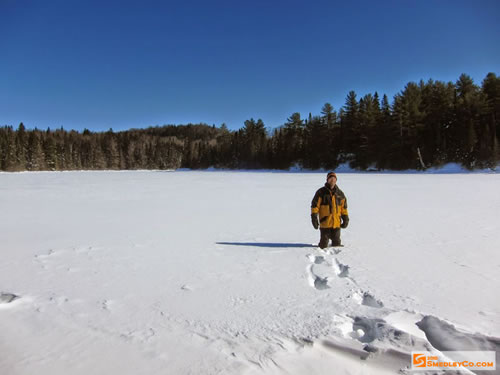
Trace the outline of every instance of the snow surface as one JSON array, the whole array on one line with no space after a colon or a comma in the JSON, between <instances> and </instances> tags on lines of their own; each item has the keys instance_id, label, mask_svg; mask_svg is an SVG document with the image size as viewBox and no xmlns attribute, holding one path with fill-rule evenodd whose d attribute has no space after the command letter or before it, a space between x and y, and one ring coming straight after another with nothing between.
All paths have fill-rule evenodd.
<instances>
[{"instance_id":1,"label":"snow surface","mask_svg":"<svg viewBox=\"0 0 500 375\"><path fill-rule=\"evenodd\" d=\"M351 221L341 237L345 247L322 250L315 246L320 236L310 224L310 202L315 191L324 183L325 173L198 172L192 171L139 171L131 172L57 172L0 173L0 374L271 374L292 373L379 374L409 372L411 350L496 350L500 348L500 267L500 174L338 174L338 184L347 195Z\"/></svg>"}]
</instances>

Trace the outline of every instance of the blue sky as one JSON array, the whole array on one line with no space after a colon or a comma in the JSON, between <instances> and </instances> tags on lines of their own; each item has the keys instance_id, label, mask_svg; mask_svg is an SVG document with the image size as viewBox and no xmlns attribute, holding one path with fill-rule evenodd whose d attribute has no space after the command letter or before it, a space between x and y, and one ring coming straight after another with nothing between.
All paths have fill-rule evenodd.
<instances>
[{"instance_id":1,"label":"blue sky","mask_svg":"<svg viewBox=\"0 0 500 375\"><path fill-rule=\"evenodd\" d=\"M247 118L262 118L267 127L278 127L294 112L319 114L323 104L330 101L337 110L342 105L349 90L355 90L359 96L371 92L387 93L391 99L408 81L424 79L455 80L464 72L472 76L478 85L490 70L500 75L500 1L425 0L417 1L211 1L84 1L74 0L40 1L0 0L0 125L18 125L22 120L27 127L106 130L112 127L115 131L154 125L204 122L218 126L224 122L232 129L239 129Z\"/></svg>"}]
</instances>

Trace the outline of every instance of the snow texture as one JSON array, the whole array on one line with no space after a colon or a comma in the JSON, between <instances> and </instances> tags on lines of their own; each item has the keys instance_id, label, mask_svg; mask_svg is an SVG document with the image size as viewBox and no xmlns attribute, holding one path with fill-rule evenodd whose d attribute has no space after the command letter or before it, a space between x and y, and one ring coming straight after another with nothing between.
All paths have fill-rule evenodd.
<instances>
[{"instance_id":1,"label":"snow texture","mask_svg":"<svg viewBox=\"0 0 500 375\"><path fill-rule=\"evenodd\" d=\"M416 174L338 173L338 183L347 196L351 221L342 234L343 247L318 249L319 233L310 224L310 202L314 193L325 181L324 173L306 173L158 171L95 172L0 173L0 333L0 374L236 374L383 374L410 373L410 351L496 350L500 349L500 259L499 244L500 176L496 174Z\"/></svg>"}]
</instances>

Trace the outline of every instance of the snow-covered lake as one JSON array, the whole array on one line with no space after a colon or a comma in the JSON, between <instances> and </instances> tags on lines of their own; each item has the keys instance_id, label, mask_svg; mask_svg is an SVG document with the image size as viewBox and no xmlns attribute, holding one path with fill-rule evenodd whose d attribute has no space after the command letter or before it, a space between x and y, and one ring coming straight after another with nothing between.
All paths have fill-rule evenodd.
<instances>
[{"instance_id":1,"label":"snow-covered lake","mask_svg":"<svg viewBox=\"0 0 500 375\"><path fill-rule=\"evenodd\" d=\"M372 374L395 373L410 366L411 350L498 350L500 333L500 174L338 174L338 184L349 199L350 226L342 232L343 247L322 251L314 245L320 237L310 223L310 203L315 191L325 183L325 173L140 171L132 172L72 172L0 173L0 374L94 374L186 374L349 373Z\"/></svg>"}]
</instances>

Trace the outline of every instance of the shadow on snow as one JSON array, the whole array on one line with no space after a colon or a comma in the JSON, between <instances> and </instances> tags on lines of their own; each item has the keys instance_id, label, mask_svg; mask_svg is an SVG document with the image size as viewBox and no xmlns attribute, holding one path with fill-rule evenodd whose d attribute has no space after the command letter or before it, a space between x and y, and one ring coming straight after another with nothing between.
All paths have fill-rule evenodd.
<instances>
[{"instance_id":1,"label":"shadow on snow","mask_svg":"<svg viewBox=\"0 0 500 375\"><path fill-rule=\"evenodd\" d=\"M314 247L317 245L314 245L306 243L279 243L257 242L216 242L216 244L223 245L246 246L264 247L277 248L295 248L310 247Z\"/></svg>"}]
</instances>

